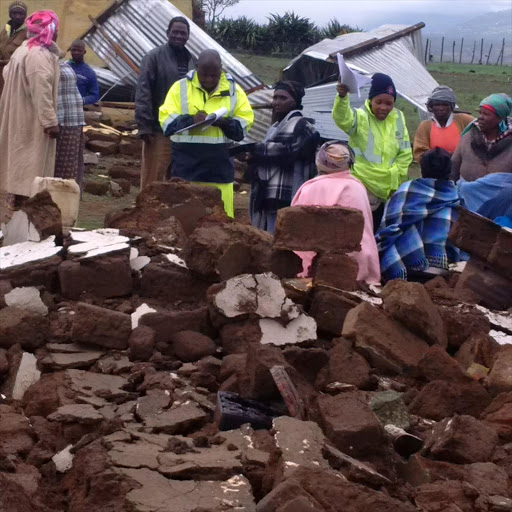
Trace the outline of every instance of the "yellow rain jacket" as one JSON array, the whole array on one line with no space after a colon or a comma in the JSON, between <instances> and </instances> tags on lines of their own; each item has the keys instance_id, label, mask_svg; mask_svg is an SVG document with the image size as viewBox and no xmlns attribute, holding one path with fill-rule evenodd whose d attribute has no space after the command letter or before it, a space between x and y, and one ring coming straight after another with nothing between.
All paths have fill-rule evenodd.
<instances>
[{"instance_id":1,"label":"yellow rain jacket","mask_svg":"<svg viewBox=\"0 0 512 512\"><path fill-rule=\"evenodd\" d=\"M368 191L381 200L386 201L392 193L396 191L400 184L408 180L408 169L413 159L409 136L402 111L395 108L391 111L384 121L378 121L370 109L370 101L366 100L364 108L351 109L348 94L343 99L337 94L333 107L332 116L337 126L349 135L349 144L355 152L355 163L351 173L364 184Z\"/></svg>"}]
</instances>

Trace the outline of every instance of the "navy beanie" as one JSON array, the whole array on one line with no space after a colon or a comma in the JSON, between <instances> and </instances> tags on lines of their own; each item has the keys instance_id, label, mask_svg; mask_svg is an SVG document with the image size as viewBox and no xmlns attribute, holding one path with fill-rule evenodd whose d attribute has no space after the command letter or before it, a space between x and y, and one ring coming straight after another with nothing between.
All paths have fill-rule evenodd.
<instances>
[{"instance_id":1,"label":"navy beanie","mask_svg":"<svg viewBox=\"0 0 512 512\"><path fill-rule=\"evenodd\" d=\"M396 89L391 77L385 74L381 73L377 73L373 75L370 89L368 97L370 99L381 94L388 94L394 97L396 101Z\"/></svg>"}]
</instances>

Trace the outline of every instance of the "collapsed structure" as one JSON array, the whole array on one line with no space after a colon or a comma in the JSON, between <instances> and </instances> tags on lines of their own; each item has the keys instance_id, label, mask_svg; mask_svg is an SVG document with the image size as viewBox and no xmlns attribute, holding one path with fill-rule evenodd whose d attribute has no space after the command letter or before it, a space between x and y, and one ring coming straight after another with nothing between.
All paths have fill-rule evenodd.
<instances>
[{"instance_id":1,"label":"collapsed structure","mask_svg":"<svg viewBox=\"0 0 512 512\"><path fill-rule=\"evenodd\" d=\"M465 286L463 276L438 277L425 285L393 280L383 288L361 289L349 256L360 244L363 219L357 209L302 207L280 210L275 236L225 218L219 191L174 180L150 185L138 196L136 206L109 214L103 230L62 232L58 208L45 190L32 198L25 212L32 240L0 248L0 509L11 512L152 511L194 512L239 510L265 512L296 510L315 511L506 511L512 509L512 326L510 313L487 310L497 296L481 284ZM505 279L511 278L506 265L511 253L512 232L493 226L483 230L480 217L467 215L455 227L452 239ZM316 250L313 279L296 279L301 263L293 250Z\"/></svg>"}]
</instances>

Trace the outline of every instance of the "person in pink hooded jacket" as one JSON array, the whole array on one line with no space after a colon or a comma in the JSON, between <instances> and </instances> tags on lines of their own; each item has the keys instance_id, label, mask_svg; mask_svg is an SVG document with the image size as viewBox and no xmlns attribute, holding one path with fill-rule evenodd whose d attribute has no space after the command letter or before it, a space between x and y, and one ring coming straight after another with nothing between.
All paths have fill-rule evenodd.
<instances>
[{"instance_id":1,"label":"person in pink hooded jacket","mask_svg":"<svg viewBox=\"0 0 512 512\"><path fill-rule=\"evenodd\" d=\"M303 184L297 192L292 202L291 206L304 206L308 205L321 206L340 206L358 209L362 212L365 222L361 247L361 251L349 254L358 262L358 271L357 280L375 284L380 282L380 268L378 251L373 232L373 222L372 213L365 187L361 182L349 173L354 161L354 155L352 149L344 142L333 140L325 143L320 149L316 157L316 165L319 175ZM303 261L303 269L302 276L308 276L310 267L315 254L314 252L297 252Z\"/></svg>"}]
</instances>

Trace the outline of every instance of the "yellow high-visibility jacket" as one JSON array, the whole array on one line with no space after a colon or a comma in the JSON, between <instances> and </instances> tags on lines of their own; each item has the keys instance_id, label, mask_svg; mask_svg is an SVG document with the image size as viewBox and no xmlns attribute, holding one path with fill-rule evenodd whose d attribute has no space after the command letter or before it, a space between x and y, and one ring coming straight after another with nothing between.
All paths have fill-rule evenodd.
<instances>
[{"instance_id":1,"label":"yellow high-visibility jacket","mask_svg":"<svg viewBox=\"0 0 512 512\"><path fill-rule=\"evenodd\" d=\"M163 104L159 109L159 121L165 135L170 136L172 144L172 175L191 181L223 183L232 183L234 175L234 168L228 152L228 142L232 140L239 141L244 138L254 121L254 114L245 93L229 74L222 72L217 88L209 94L201 85L196 71L190 71L184 78L174 83L170 89ZM210 114L224 106L228 110L224 117L227 122L223 129L216 126L210 126L204 130L199 127L176 134L174 133L193 124L193 117L199 110Z\"/></svg>"},{"instance_id":2,"label":"yellow high-visibility jacket","mask_svg":"<svg viewBox=\"0 0 512 512\"><path fill-rule=\"evenodd\" d=\"M332 116L337 126L349 135L349 144L355 152L355 161L352 174L361 181L372 194L385 202L392 193L396 191L400 184L408 180L408 169L413 159L409 136L402 111L395 108L388 115L385 120L379 121L372 112L370 106L370 101L366 100L364 108L352 109L347 94L343 99L337 94L333 107Z\"/></svg>"}]
</instances>

